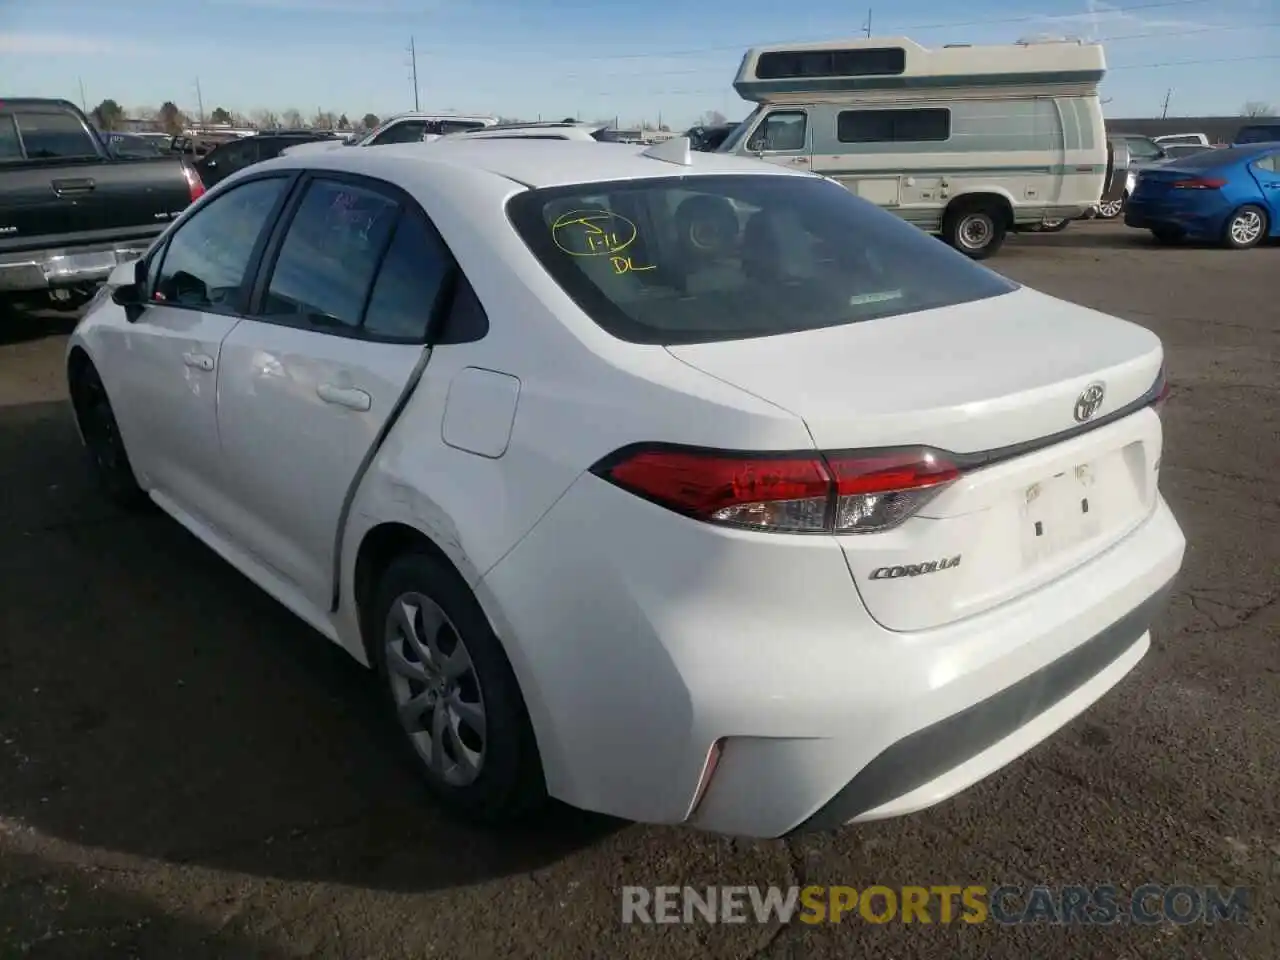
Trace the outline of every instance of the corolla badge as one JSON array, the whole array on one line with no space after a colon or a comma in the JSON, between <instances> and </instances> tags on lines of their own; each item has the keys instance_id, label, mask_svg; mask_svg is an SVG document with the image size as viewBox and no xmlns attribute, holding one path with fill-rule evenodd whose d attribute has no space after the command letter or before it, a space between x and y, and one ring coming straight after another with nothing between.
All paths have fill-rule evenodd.
<instances>
[{"instance_id":1,"label":"corolla badge","mask_svg":"<svg viewBox=\"0 0 1280 960\"><path fill-rule=\"evenodd\" d=\"M1093 382L1076 399L1074 409L1074 419L1078 422L1083 423L1093 418L1102 406L1105 394L1105 385L1101 382Z\"/></svg>"}]
</instances>

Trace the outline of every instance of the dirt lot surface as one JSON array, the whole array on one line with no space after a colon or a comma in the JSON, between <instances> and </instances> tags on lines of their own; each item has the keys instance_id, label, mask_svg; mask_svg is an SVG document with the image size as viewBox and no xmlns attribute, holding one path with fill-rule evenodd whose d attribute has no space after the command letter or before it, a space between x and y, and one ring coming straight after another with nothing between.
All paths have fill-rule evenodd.
<instances>
[{"instance_id":1,"label":"dirt lot surface","mask_svg":"<svg viewBox=\"0 0 1280 960\"><path fill-rule=\"evenodd\" d=\"M1014 238L991 266L1042 290L1137 321L1165 338L1172 372L1162 484L1190 540L1185 570L1146 660L1093 710L1003 772L944 805L911 818L786 842L744 842L560 811L537 829L490 835L447 824L427 804L384 729L367 676L165 517L127 518L108 508L91 487L65 402L61 362L71 319L45 315L0 318L0 717L0 957L250 958L741 957L1135 958L1280 956L1280 724L1280 418L1277 414L1280 348L1280 250L1159 249L1121 226L1076 224L1060 235ZM1128 890L1144 882L1255 886L1253 919L1246 925L1051 927L872 925L853 917L838 926L622 926L619 893L622 884L1090 884L1110 881Z\"/></svg>"}]
</instances>

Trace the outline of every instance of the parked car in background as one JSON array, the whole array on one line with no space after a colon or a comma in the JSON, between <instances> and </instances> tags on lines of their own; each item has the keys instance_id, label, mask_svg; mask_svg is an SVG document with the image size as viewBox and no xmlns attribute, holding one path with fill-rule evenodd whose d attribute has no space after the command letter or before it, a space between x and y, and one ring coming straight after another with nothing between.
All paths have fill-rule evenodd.
<instances>
[{"instance_id":1,"label":"parked car in background","mask_svg":"<svg viewBox=\"0 0 1280 960\"><path fill-rule=\"evenodd\" d=\"M1211 146L1211 141L1204 133L1185 133L1183 134L1171 134L1153 137L1153 141L1165 148L1177 145L1197 145L1205 147Z\"/></svg>"},{"instance_id":2,"label":"parked car in background","mask_svg":"<svg viewBox=\"0 0 1280 960\"><path fill-rule=\"evenodd\" d=\"M286 130L271 130L240 138L220 144L194 163L205 184L210 187L236 172L253 164L278 157L285 148L305 143L324 142L340 143L338 135L330 131Z\"/></svg>"},{"instance_id":3,"label":"parked car in background","mask_svg":"<svg viewBox=\"0 0 1280 960\"><path fill-rule=\"evenodd\" d=\"M90 298L97 283L106 278L118 263L139 257L164 227L205 191L197 172L179 156L167 154L140 158L115 154L107 148L79 109L66 100L19 98L0 100L0 295L52 298L55 306L76 307Z\"/></svg>"},{"instance_id":4,"label":"parked car in background","mask_svg":"<svg viewBox=\"0 0 1280 960\"><path fill-rule=\"evenodd\" d=\"M350 146L359 147L375 146L398 143L420 142L451 134L480 130L497 125L497 118L490 116L474 116L413 112L398 115L387 120L374 129L360 136L353 135L344 140L316 142L287 147L284 152L292 155Z\"/></svg>"},{"instance_id":5,"label":"parked car in background","mask_svg":"<svg viewBox=\"0 0 1280 960\"><path fill-rule=\"evenodd\" d=\"M1113 155L1127 156L1128 160L1125 185L1119 196L1106 197L1097 206L1097 217L1106 220L1115 219L1121 215L1132 191L1137 169L1168 159L1168 154L1164 148L1150 137L1134 134L1117 133L1107 136Z\"/></svg>"},{"instance_id":6,"label":"parked car in background","mask_svg":"<svg viewBox=\"0 0 1280 960\"><path fill-rule=\"evenodd\" d=\"M119 157L149 157L164 156L169 152L164 142L156 139L127 133L112 132L102 135L104 141L113 155Z\"/></svg>"},{"instance_id":7,"label":"parked car in background","mask_svg":"<svg viewBox=\"0 0 1280 960\"><path fill-rule=\"evenodd\" d=\"M125 505L152 501L328 639L373 668L401 745L441 804L485 822L524 816L550 797L619 817L764 838L911 813L944 800L1013 761L1090 707L1140 662L1183 560L1185 537L1159 490L1165 381L1161 340L1145 328L1011 283L831 180L744 158L692 151L685 137L643 150L581 142L475 139L282 157L245 170L215 188L137 263L124 266L69 340L66 370L77 424L105 489Z\"/></svg>"},{"instance_id":8,"label":"parked car in background","mask_svg":"<svg viewBox=\"0 0 1280 960\"><path fill-rule=\"evenodd\" d=\"M1204 151L1195 155L1140 171L1125 213L1126 225L1149 230L1158 241L1170 243L1184 239L1216 242L1233 249L1249 249L1269 237L1280 236L1280 142Z\"/></svg>"},{"instance_id":9,"label":"parked car in background","mask_svg":"<svg viewBox=\"0 0 1280 960\"><path fill-rule=\"evenodd\" d=\"M1280 118L1252 122L1241 127L1233 139L1233 146L1239 146L1260 143L1267 143L1280 142Z\"/></svg>"},{"instance_id":10,"label":"parked car in background","mask_svg":"<svg viewBox=\"0 0 1280 960\"><path fill-rule=\"evenodd\" d=\"M488 127L441 135L439 141L448 141L480 139L520 139L569 140L605 142L608 125L604 124L581 123L576 121L540 122L496 124Z\"/></svg>"},{"instance_id":11,"label":"parked car in background","mask_svg":"<svg viewBox=\"0 0 1280 960\"><path fill-rule=\"evenodd\" d=\"M738 123L727 123L695 126L686 131L684 135L689 138L693 149L702 152L713 152L717 150L739 125Z\"/></svg>"}]
</instances>

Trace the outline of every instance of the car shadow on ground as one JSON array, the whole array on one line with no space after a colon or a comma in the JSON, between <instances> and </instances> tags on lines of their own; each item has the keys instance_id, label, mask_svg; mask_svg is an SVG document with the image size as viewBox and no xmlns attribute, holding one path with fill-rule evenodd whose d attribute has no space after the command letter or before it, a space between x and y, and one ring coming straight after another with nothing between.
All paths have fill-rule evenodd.
<instances>
[{"instance_id":1,"label":"car shadow on ground","mask_svg":"<svg viewBox=\"0 0 1280 960\"><path fill-rule=\"evenodd\" d=\"M0 509L0 808L0 818L19 821L62 841L176 863L194 864L266 876L408 890L450 887L539 869L626 826L622 822L554 806L545 818L524 827L489 832L449 821L436 812L398 747L369 673L278 605L158 510L128 516L107 505L94 489L65 402L0 408L0 481L8 495Z\"/></svg>"},{"instance_id":2,"label":"car shadow on ground","mask_svg":"<svg viewBox=\"0 0 1280 960\"><path fill-rule=\"evenodd\" d=\"M69 334L75 327L81 315L80 311L72 312L24 309L0 297L0 346L21 343L53 336Z\"/></svg>"}]
</instances>

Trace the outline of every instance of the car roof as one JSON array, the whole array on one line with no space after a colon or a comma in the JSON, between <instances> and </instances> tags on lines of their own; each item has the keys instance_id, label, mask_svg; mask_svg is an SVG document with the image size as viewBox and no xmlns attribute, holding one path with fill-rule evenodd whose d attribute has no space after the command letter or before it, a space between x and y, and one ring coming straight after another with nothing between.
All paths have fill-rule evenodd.
<instances>
[{"instance_id":1,"label":"car roof","mask_svg":"<svg viewBox=\"0 0 1280 960\"><path fill-rule=\"evenodd\" d=\"M276 165L324 168L378 176L403 175L407 161L421 161L424 170L432 164L484 171L531 188L548 187L610 181L711 174L748 174L786 176L812 176L804 172L790 170L754 159L714 153L688 152L688 163L674 163L646 155L647 147L624 144L562 140L509 139L498 143L484 138L451 140L443 138L429 143L394 144L349 151L330 151L288 155Z\"/></svg>"}]
</instances>

